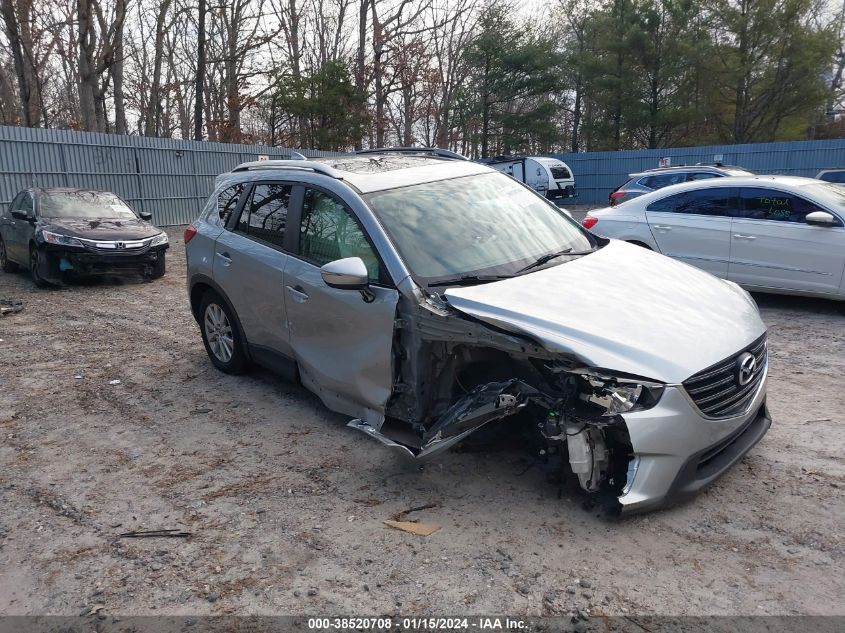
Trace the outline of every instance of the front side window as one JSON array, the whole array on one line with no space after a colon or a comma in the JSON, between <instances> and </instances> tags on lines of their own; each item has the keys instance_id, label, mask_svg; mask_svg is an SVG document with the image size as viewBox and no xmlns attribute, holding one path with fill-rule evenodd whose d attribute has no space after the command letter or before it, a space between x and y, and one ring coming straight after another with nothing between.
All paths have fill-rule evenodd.
<instances>
[{"instance_id":1,"label":"front side window","mask_svg":"<svg viewBox=\"0 0 845 633\"><path fill-rule=\"evenodd\" d=\"M647 211L715 216L733 216L738 205L734 188L708 188L698 190L688 191L663 198L652 203L647 207Z\"/></svg>"},{"instance_id":2,"label":"front side window","mask_svg":"<svg viewBox=\"0 0 845 633\"><path fill-rule=\"evenodd\" d=\"M284 239L288 210L292 189L292 185L264 183L254 185L251 199L241 214L236 230L240 232L278 247L284 247Z\"/></svg>"},{"instance_id":3,"label":"front side window","mask_svg":"<svg viewBox=\"0 0 845 633\"><path fill-rule=\"evenodd\" d=\"M24 192L21 196L20 200L18 201L18 205L17 209L25 213L29 216L34 215L34 209L33 198L28 192Z\"/></svg>"},{"instance_id":4,"label":"front side window","mask_svg":"<svg viewBox=\"0 0 845 633\"><path fill-rule=\"evenodd\" d=\"M364 232L340 201L328 194L318 190L308 189L305 193L303 204L300 234L300 255L306 260L318 266L340 259L351 257L358 257L362 259L367 268L370 280L374 282L379 280L379 266L378 259Z\"/></svg>"},{"instance_id":5,"label":"front side window","mask_svg":"<svg viewBox=\"0 0 845 633\"><path fill-rule=\"evenodd\" d=\"M590 252L594 245L587 233L552 204L517 182L499 173L485 173L376 192L367 196L366 200L414 275L426 284L463 275L512 275L544 255L570 249L573 254ZM572 260L564 257L553 261L560 265Z\"/></svg>"},{"instance_id":6,"label":"front side window","mask_svg":"<svg viewBox=\"0 0 845 633\"><path fill-rule=\"evenodd\" d=\"M823 210L811 202L787 192L772 189L754 188L742 188L741 195L743 204L742 217L746 219L766 220L783 222L804 223L806 215L811 212Z\"/></svg>"}]
</instances>

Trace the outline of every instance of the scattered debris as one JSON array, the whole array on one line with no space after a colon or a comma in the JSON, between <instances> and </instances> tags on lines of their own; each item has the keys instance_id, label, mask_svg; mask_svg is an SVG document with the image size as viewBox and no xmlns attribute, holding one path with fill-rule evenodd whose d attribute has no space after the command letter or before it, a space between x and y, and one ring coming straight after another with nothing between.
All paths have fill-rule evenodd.
<instances>
[{"instance_id":1,"label":"scattered debris","mask_svg":"<svg viewBox=\"0 0 845 633\"><path fill-rule=\"evenodd\" d=\"M361 498L352 500L356 503L368 506L374 506L382 504L384 502L380 499L374 498Z\"/></svg>"},{"instance_id":2,"label":"scattered debris","mask_svg":"<svg viewBox=\"0 0 845 633\"><path fill-rule=\"evenodd\" d=\"M109 380L109 385L119 385L121 384L121 380L117 379L115 379L110 381Z\"/></svg>"},{"instance_id":3,"label":"scattered debris","mask_svg":"<svg viewBox=\"0 0 845 633\"><path fill-rule=\"evenodd\" d=\"M813 419L804 421L802 424L803 425L814 423L824 422L828 422L832 421L831 418L822 418L818 419Z\"/></svg>"},{"instance_id":4,"label":"scattered debris","mask_svg":"<svg viewBox=\"0 0 845 633\"><path fill-rule=\"evenodd\" d=\"M421 536L429 536L440 529L439 525L410 521L404 521L384 520L385 524L396 529Z\"/></svg>"},{"instance_id":5,"label":"scattered debris","mask_svg":"<svg viewBox=\"0 0 845 633\"><path fill-rule=\"evenodd\" d=\"M196 408L198 409L194 409L191 413L196 415L201 414L205 414L209 413L213 410L209 408Z\"/></svg>"},{"instance_id":6,"label":"scattered debris","mask_svg":"<svg viewBox=\"0 0 845 633\"><path fill-rule=\"evenodd\" d=\"M0 316L5 316L19 312L23 309L23 303L20 301L8 299L0 299Z\"/></svg>"},{"instance_id":7,"label":"scattered debris","mask_svg":"<svg viewBox=\"0 0 845 633\"><path fill-rule=\"evenodd\" d=\"M420 510L430 509L438 507L438 504L434 503L429 503L419 506L415 507L402 511L396 513L392 515L391 519L396 522L400 522L404 520L405 516L413 512L422 511Z\"/></svg>"},{"instance_id":8,"label":"scattered debris","mask_svg":"<svg viewBox=\"0 0 845 633\"><path fill-rule=\"evenodd\" d=\"M178 530L176 529L166 529L162 530L134 531L122 533L118 535L121 538L141 538L164 537L187 537L192 535L192 533Z\"/></svg>"}]
</instances>

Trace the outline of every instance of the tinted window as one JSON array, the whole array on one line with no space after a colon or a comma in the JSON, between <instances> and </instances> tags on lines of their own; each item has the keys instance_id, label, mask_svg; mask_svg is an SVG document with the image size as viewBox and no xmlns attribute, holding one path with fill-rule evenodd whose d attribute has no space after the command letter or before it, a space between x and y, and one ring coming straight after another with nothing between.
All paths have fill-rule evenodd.
<instances>
[{"instance_id":1,"label":"tinted window","mask_svg":"<svg viewBox=\"0 0 845 633\"><path fill-rule=\"evenodd\" d=\"M736 215L735 211L738 206L738 201L736 197L736 189L719 187L689 191L667 197L652 203L647 207L647 211L654 212L667 212L714 216L729 216Z\"/></svg>"},{"instance_id":2,"label":"tinted window","mask_svg":"<svg viewBox=\"0 0 845 633\"><path fill-rule=\"evenodd\" d=\"M308 261L318 266L340 259L350 257L360 257L366 265L371 282L379 279L379 268L378 259L363 231L341 202L324 192L308 189L304 197L300 234L300 255Z\"/></svg>"},{"instance_id":3,"label":"tinted window","mask_svg":"<svg viewBox=\"0 0 845 633\"><path fill-rule=\"evenodd\" d=\"M687 181L692 181L709 179L719 177L719 175L714 173L702 172L695 172L687 175Z\"/></svg>"},{"instance_id":4,"label":"tinted window","mask_svg":"<svg viewBox=\"0 0 845 633\"><path fill-rule=\"evenodd\" d=\"M685 173L673 173L667 174L649 176L640 180L639 183L651 189L659 189L673 184L677 184L685 181L687 174Z\"/></svg>"},{"instance_id":5,"label":"tinted window","mask_svg":"<svg viewBox=\"0 0 845 633\"><path fill-rule=\"evenodd\" d=\"M284 234L292 186L280 184L258 184L254 186L252 197L248 206L244 208L238 223L236 230L279 247L284 247Z\"/></svg>"},{"instance_id":6,"label":"tinted window","mask_svg":"<svg viewBox=\"0 0 845 633\"><path fill-rule=\"evenodd\" d=\"M567 179L571 178L571 174L567 168L558 166L559 167L552 167L550 168L552 176L555 180Z\"/></svg>"},{"instance_id":7,"label":"tinted window","mask_svg":"<svg viewBox=\"0 0 845 633\"><path fill-rule=\"evenodd\" d=\"M223 226L227 225L232 214L237 207L241 196L244 190L244 185L240 183L224 189L218 196L217 203L218 218L220 218L220 222Z\"/></svg>"},{"instance_id":8,"label":"tinted window","mask_svg":"<svg viewBox=\"0 0 845 633\"><path fill-rule=\"evenodd\" d=\"M807 213L822 210L811 202L787 192L772 189L754 188L742 188L741 193L743 208L741 217L749 219L756 219L800 223L804 223Z\"/></svg>"},{"instance_id":9,"label":"tinted window","mask_svg":"<svg viewBox=\"0 0 845 633\"><path fill-rule=\"evenodd\" d=\"M18 201L17 209L24 212L31 215L34 211L33 197L28 193L23 193Z\"/></svg>"},{"instance_id":10,"label":"tinted window","mask_svg":"<svg viewBox=\"0 0 845 633\"><path fill-rule=\"evenodd\" d=\"M833 183L845 183L845 170L841 171L833 171L824 173L820 176L820 180Z\"/></svg>"}]
</instances>

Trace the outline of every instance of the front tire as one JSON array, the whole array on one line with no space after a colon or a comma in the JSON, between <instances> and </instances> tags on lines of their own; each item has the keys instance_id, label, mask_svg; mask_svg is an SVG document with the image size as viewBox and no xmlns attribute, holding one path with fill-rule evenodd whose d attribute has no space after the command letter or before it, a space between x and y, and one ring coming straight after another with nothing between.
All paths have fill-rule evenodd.
<instances>
[{"instance_id":1,"label":"front tire","mask_svg":"<svg viewBox=\"0 0 845 633\"><path fill-rule=\"evenodd\" d=\"M32 280L36 287L41 288L45 288L50 286L50 283L42 277L39 270L42 265L43 254L35 247L31 245L29 262L30 266L30 273Z\"/></svg>"},{"instance_id":2,"label":"front tire","mask_svg":"<svg viewBox=\"0 0 845 633\"><path fill-rule=\"evenodd\" d=\"M207 291L203 297L199 310L202 338L207 353L211 361L219 370L229 374L240 374L246 371L248 364L243 342L233 314L226 303L216 292Z\"/></svg>"},{"instance_id":3,"label":"front tire","mask_svg":"<svg viewBox=\"0 0 845 633\"><path fill-rule=\"evenodd\" d=\"M0 268L5 272L10 273L15 273L18 269L18 265L8 259L8 256L5 243L1 235L0 238Z\"/></svg>"},{"instance_id":4,"label":"front tire","mask_svg":"<svg viewBox=\"0 0 845 633\"><path fill-rule=\"evenodd\" d=\"M165 256L162 252L158 257L153 265L151 273L149 275L149 279L154 280L163 277L166 271L166 265Z\"/></svg>"}]
</instances>

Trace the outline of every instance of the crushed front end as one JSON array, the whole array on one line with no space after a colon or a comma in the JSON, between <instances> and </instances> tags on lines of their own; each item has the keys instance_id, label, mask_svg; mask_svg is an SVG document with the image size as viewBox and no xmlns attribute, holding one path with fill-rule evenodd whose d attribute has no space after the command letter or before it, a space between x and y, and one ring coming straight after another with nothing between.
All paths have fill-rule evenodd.
<instances>
[{"instance_id":1,"label":"crushed front end","mask_svg":"<svg viewBox=\"0 0 845 633\"><path fill-rule=\"evenodd\" d=\"M63 236L44 231L38 237L37 241L43 255L40 259L40 273L43 278L56 282L69 275L84 277L104 275L140 274L145 277L153 276L169 245L166 236L132 240L93 240Z\"/></svg>"}]
</instances>

